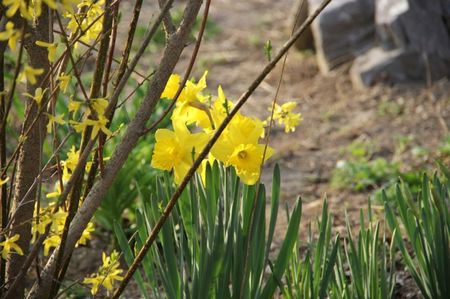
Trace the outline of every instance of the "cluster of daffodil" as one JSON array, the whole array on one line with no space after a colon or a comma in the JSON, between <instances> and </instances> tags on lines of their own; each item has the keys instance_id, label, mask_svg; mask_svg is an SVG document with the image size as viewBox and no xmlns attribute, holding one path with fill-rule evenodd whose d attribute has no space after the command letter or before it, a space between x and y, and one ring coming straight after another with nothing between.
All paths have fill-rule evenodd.
<instances>
[{"instance_id":1,"label":"cluster of daffodil","mask_svg":"<svg viewBox=\"0 0 450 299\"><path fill-rule=\"evenodd\" d=\"M187 81L178 98L172 117L173 130L165 129L157 130L155 136L156 141L151 164L155 168L174 172L175 183L179 184L189 169L216 129L229 113L233 106L233 102L227 99L220 85L216 97L202 93L207 86L206 81L207 71L197 83L191 80ZM204 180L205 163L210 163L217 159L226 166L231 166L235 168L237 174L245 184L252 185L259 179L262 162L272 156L274 150L268 146L264 156L265 145L259 142L265 133L264 122L257 118L250 117L237 113L221 135L203 164L199 171ZM287 132L293 131L295 126L299 124L301 116L292 112L294 105L288 106L278 106L279 111L274 115L274 119L285 125ZM169 100L173 99L180 85L181 77L176 74L172 74L161 97Z\"/></svg>"},{"instance_id":2,"label":"cluster of daffodil","mask_svg":"<svg viewBox=\"0 0 450 299\"><path fill-rule=\"evenodd\" d=\"M93 296L98 292L100 285L107 289L108 292L112 290L115 282L123 280L123 276L120 276L123 270L119 268L119 254L114 250L109 257L103 251L102 256L103 263L98 269L97 273L91 275L91 276L84 279L83 284L91 284L91 292Z\"/></svg>"}]
</instances>

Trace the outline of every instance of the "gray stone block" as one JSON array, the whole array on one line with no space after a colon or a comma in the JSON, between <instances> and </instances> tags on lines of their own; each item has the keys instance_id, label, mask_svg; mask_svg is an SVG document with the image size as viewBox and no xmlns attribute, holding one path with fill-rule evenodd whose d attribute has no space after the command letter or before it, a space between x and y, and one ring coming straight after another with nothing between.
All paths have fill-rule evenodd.
<instances>
[{"instance_id":1,"label":"gray stone block","mask_svg":"<svg viewBox=\"0 0 450 299\"><path fill-rule=\"evenodd\" d=\"M450 59L450 36L446 21L450 15L450 0L376 0L376 20L377 35L383 48L388 49L393 49L402 48L430 55L436 55L443 59Z\"/></svg>"},{"instance_id":2,"label":"gray stone block","mask_svg":"<svg viewBox=\"0 0 450 299\"><path fill-rule=\"evenodd\" d=\"M396 84L407 84L416 83L423 84L429 80L433 81L441 78L447 74L450 68L450 63L444 61L436 56L427 56L426 54L420 53L412 49L407 50L402 48L390 50L386 50L380 47L376 47L355 59L350 71L350 76L354 87L361 88L374 85L378 83L382 83L391 85Z\"/></svg>"},{"instance_id":3,"label":"gray stone block","mask_svg":"<svg viewBox=\"0 0 450 299\"><path fill-rule=\"evenodd\" d=\"M371 47L374 41L375 31L375 27L374 23L375 13L374 0L333 0L312 24L312 28L319 67L322 73L327 73L340 64L350 61ZM308 0L310 11L314 11L322 1L320 0Z\"/></svg>"}]
</instances>

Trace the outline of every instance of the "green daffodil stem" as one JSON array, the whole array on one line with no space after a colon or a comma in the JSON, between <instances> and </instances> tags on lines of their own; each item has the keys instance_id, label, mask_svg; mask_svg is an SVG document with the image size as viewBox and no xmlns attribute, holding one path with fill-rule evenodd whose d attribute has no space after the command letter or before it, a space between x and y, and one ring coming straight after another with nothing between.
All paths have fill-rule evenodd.
<instances>
[{"instance_id":1,"label":"green daffodil stem","mask_svg":"<svg viewBox=\"0 0 450 299\"><path fill-rule=\"evenodd\" d=\"M264 79L273 69L281 59L324 8L329 4L331 0L324 0L320 6L316 9L295 32L292 36L283 46L270 63L268 63L261 73L253 82L245 93L240 98L236 105L218 128L213 136L194 162L187 174L174 193L164 210L158 221L151 232L144 245L137 255L133 263L127 271L121 284L112 297L114 299L118 299L121 293L122 293L145 256L148 250L150 249L163 225L169 216L171 212L188 183L217 140L228 124Z\"/></svg>"}]
</instances>

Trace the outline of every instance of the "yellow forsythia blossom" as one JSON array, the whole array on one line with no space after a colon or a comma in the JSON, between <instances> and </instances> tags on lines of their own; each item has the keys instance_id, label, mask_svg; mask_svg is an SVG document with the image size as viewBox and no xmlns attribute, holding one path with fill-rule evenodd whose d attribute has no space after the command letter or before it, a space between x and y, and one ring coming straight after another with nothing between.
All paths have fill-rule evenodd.
<instances>
[{"instance_id":1,"label":"yellow forsythia blossom","mask_svg":"<svg viewBox=\"0 0 450 299\"><path fill-rule=\"evenodd\" d=\"M8 45L12 51L15 51L18 39L21 37L21 31L19 30L14 29L14 24L10 21L6 23L5 27L5 31L1 32L0 33L0 41L4 41L6 40L8 41Z\"/></svg>"},{"instance_id":2,"label":"yellow forsythia blossom","mask_svg":"<svg viewBox=\"0 0 450 299\"><path fill-rule=\"evenodd\" d=\"M47 256L52 248L56 248L60 243L66 219L69 213L62 208L60 208L53 214L54 204L50 204L48 207L39 209L39 218L35 212L35 216L36 221L33 221L32 229L33 239L33 243L37 234L43 234L47 225L51 224L49 237L44 241L44 255ZM92 238L91 234L95 231L93 222L89 222L86 228L83 232L81 236L76 245L77 247L80 245L84 245Z\"/></svg>"},{"instance_id":3,"label":"yellow forsythia blossom","mask_svg":"<svg viewBox=\"0 0 450 299\"><path fill-rule=\"evenodd\" d=\"M48 256L49 252L51 248L55 248L61 243L61 239L60 236L56 235L53 235L46 238L43 243L44 247L44 256Z\"/></svg>"},{"instance_id":4,"label":"yellow forsythia blossom","mask_svg":"<svg viewBox=\"0 0 450 299\"><path fill-rule=\"evenodd\" d=\"M64 73L60 73L62 74L58 77L59 87L64 94L66 91L71 78L71 75L65 75Z\"/></svg>"},{"instance_id":5,"label":"yellow forsythia blossom","mask_svg":"<svg viewBox=\"0 0 450 299\"><path fill-rule=\"evenodd\" d=\"M34 96L28 93L23 93L23 95L32 99L37 103L40 108L41 104L41 103L44 96L47 90L47 89L42 90L42 88L40 87L36 89L35 92Z\"/></svg>"},{"instance_id":6,"label":"yellow forsythia blossom","mask_svg":"<svg viewBox=\"0 0 450 299\"><path fill-rule=\"evenodd\" d=\"M104 11L104 0L95 1L91 0L82 0L77 6L79 10L84 12L78 13L66 12L65 17L69 18L68 29L73 33L77 32L83 34L80 39L80 40L88 44L91 40L95 40L101 32L102 28L103 17Z\"/></svg>"},{"instance_id":7,"label":"yellow forsythia blossom","mask_svg":"<svg viewBox=\"0 0 450 299\"><path fill-rule=\"evenodd\" d=\"M92 126L92 130L91 139L95 138L100 130L101 131L106 135L108 136L108 137L112 135L112 133L106 126L109 122L107 118L101 115L100 117L99 115L97 120L95 120L87 118L83 121L82 122L70 121L72 125L76 132L80 132L84 130L87 126Z\"/></svg>"},{"instance_id":8,"label":"yellow forsythia blossom","mask_svg":"<svg viewBox=\"0 0 450 299\"><path fill-rule=\"evenodd\" d=\"M70 178L78 163L79 157L80 152L75 149L75 146L72 146L70 150L67 154L67 159L61 162L61 163L63 167L63 181L68 181Z\"/></svg>"},{"instance_id":9,"label":"yellow forsythia blossom","mask_svg":"<svg viewBox=\"0 0 450 299\"><path fill-rule=\"evenodd\" d=\"M52 132L53 124L57 124L61 125L65 124L65 122L63 118L64 116L64 114L60 115L56 115L54 116L50 114L46 113L47 117L48 117L47 132L50 133Z\"/></svg>"},{"instance_id":10,"label":"yellow forsythia blossom","mask_svg":"<svg viewBox=\"0 0 450 299\"><path fill-rule=\"evenodd\" d=\"M2 3L6 8L7 6L6 15L9 19L10 18L16 14L18 12L20 12L21 16L28 20L32 20L32 7L28 4L32 1L22 0L3 0Z\"/></svg>"},{"instance_id":11,"label":"yellow forsythia blossom","mask_svg":"<svg viewBox=\"0 0 450 299\"><path fill-rule=\"evenodd\" d=\"M69 112L74 112L78 111L82 103L83 102L80 102L73 100L72 96L71 99L70 98L68 108Z\"/></svg>"},{"instance_id":12,"label":"yellow forsythia blossom","mask_svg":"<svg viewBox=\"0 0 450 299\"><path fill-rule=\"evenodd\" d=\"M56 59L56 52L58 45L57 43L49 43L42 41L36 41L36 45L46 48L48 52L48 59L50 62L54 62Z\"/></svg>"},{"instance_id":13,"label":"yellow forsythia blossom","mask_svg":"<svg viewBox=\"0 0 450 299\"><path fill-rule=\"evenodd\" d=\"M16 243L20 238L21 237L17 234L11 237L6 237L5 241L1 242L0 244L1 250L1 254L3 259L6 259L9 254L13 251L20 255L24 255L22 250Z\"/></svg>"},{"instance_id":14,"label":"yellow forsythia blossom","mask_svg":"<svg viewBox=\"0 0 450 299\"><path fill-rule=\"evenodd\" d=\"M32 67L27 64L25 64L23 71L19 74L18 79L18 81L26 81L33 85L37 83L37 79L36 76L43 74L44 70L42 69L36 69Z\"/></svg>"},{"instance_id":15,"label":"yellow forsythia blossom","mask_svg":"<svg viewBox=\"0 0 450 299\"><path fill-rule=\"evenodd\" d=\"M114 250L109 257L103 251L102 258L103 265L99 267L98 272L99 273L93 274L89 277L86 277L82 283L91 285L91 294L94 295L97 293L100 286L104 287L109 291L113 290L115 282L123 280L123 276L120 276L123 270L119 268L119 254Z\"/></svg>"},{"instance_id":16,"label":"yellow forsythia blossom","mask_svg":"<svg viewBox=\"0 0 450 299\"><path fill-rule=\"evenodd\" d=\"M87 240L91 240L92 236L91 233L95 231L94 224L93 222L89 222L86 228L83 232L81 236L76 245L77 247L80 245L86 245L87 241Z\"/></svg>"},{"instance_id":17,"label":"yellow forsythia blossom","mask_svg":"<svg viewBox=\"0 0 450 299\"><path fill-rule=\"evenodd\" d=\"M95 99L91 99L91 100L89 104L91 109L91 113L95 112L98 115L104 115L105 113L105 111L108 105L108 101L104 98L99 98Z\"/></svg>"},{"instance_id":18,"label":"yellow forsythia blossom","mask_svg":"<svg viewBox=\"0 0 450 299\"><path fill-rule=\"evenodd\" d=\"M9 177L4 178L6 179L1 179L0 177L0 186L1 186L8 182L9 178Z\"/></svg>"},{"instance_id":19,"label":"yellow forsythia blossom","mask_svg":"<svg viewBox=\"0 0 450 299\"><path fill-rule=\"evenodd\" d=\"M58 184L57 182L56 187L54 192L51 192L46 194L46 198L56 198L60 196L61 194L61 189L59 183Z\"/></svg>"}]
</instances>

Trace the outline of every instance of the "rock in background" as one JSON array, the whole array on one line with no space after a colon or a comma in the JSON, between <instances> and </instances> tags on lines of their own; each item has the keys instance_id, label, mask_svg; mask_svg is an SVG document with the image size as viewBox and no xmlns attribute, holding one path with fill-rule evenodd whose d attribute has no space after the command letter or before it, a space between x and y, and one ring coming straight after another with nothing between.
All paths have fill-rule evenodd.
<instances>
[{"instance_id":1,"label":"rock in background","mask_svg":"<svg viewBox=\"0 0 450 299\"><path fill-rule=\"evenodd\" d=\"M293 11L297 13L291 15L293 19L289 22L294 26L294 30L298 29L304 22L307 19L309 11L308 2L307 0L296 0L293 6ZM300 37L296 40L295 47L299 50L314 50L314 41L311 28L309 26Z\"/></svg>"},{"instance_id":2,"label":"rock in background","mask_svg":"<svg viewBox=\"0 0 450 299\"><path fill-rule=\"evenodd\" d=\"M450 0L333 0L330 4L312 25L312 29L319 68L323 74L327 74L341 64L348 62L353 62L350 73L355 87L368 86L378 83L394 84L399 83L427 83L441 78L450 76ZM323 1L319 0L307 0L310 13Z\"/></svg>"},{"instance_id":3,"label":"rock in background","mask_svg":"<svg viewBox=\"0 0 450 299\"><path fill-rule=\"evenodd\" d=\"M377 29L378 47L357 58L353 64L351 71L352 81L356 87L369 86L380 82L389 84L406 83L428 83L450 75L450 33L447 21L450 1L444 0L376 0L376 16L375 20Z\"/></svg>"},{"instance_id":4,"label":"rock in background","mask_svg":"<svg viewBox=\"0 0 450 299\"><path fill-rule=\"evenodd\" d=\"M326 74L337 66L346 62L350 61L372 46L375 35L374 16L375 18L374 0L333 0L316 19L312 25L312 30L317 56L318 64L321 72ZM310 11L313 11L321 4L322 0L307 0L309 5Z\"/></svg>"}]
</instances>

